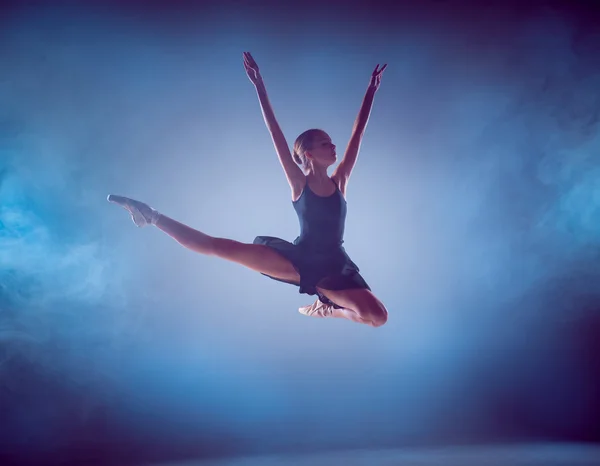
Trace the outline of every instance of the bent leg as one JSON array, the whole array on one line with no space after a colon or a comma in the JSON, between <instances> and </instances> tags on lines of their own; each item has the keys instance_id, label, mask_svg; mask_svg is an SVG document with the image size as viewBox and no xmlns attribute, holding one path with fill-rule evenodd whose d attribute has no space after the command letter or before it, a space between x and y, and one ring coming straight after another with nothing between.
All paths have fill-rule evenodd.
<instances>
[{"instance_id":1,"label":"bent leg","mask_svg":"<svg viewBox=\"0 0 600 466\"><path fill-rule=\"evenodd\" d=\"M212 237L179 222L160 213L155 225L186 248L202 254L214 256L238 263L258 272L296 284L300 284L300 276L290 261L267 246L255 244L248 244L229 239Z\"/></svg>"},{"instance_id":2,"label":"bent leg","mask_svg":"<svg viewBox=\"0 0 600 466\"><path fill-rule=\"evenodd\" d=\"M383 303L368 289L357 289L329 290L317 287L318 291L324 295L343 309L333 309L332 316L345 318L360 323L366 324L375 327L383 326L387 321L388 313Z\"/></svg>"}]
</instances>

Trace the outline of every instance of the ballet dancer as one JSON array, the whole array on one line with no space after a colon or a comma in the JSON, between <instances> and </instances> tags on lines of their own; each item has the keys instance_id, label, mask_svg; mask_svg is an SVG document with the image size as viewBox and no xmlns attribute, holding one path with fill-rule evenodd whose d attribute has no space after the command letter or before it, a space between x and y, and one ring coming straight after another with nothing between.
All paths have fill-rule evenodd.
<instances>
[{"instance_id":1,"label":"ballet dancer","mask_svg":"<svg viewBox=\"0 0 600 466\"><path fill-rule=\"evenodd\" d=\"M154 225L185 247L196 252L236 262L275 280L298 286L300 293L317 296L315 303L298 309L301 314L316 317L339 317L378 328L386 323L388 314L386 307L373 293L342 245L347 208L346 195L349 179L356 162L375 96L380 86L382 75L387 66L376 66L372 74L348 144L342 160L330 177L327 170L336 162L336 147L327 133L319 129L309 129L298 136L291 152L271 106L259 68L250 52L243 52L244 69L256 90L264 119L290 187L292 204L299 218L300 234L292 243L276 237L258 235L251 244L224 238L213 237L170 218L142 202L118 195L109 195L107 200L127 209L137 227Z\"/></svg>"}]
</instances>

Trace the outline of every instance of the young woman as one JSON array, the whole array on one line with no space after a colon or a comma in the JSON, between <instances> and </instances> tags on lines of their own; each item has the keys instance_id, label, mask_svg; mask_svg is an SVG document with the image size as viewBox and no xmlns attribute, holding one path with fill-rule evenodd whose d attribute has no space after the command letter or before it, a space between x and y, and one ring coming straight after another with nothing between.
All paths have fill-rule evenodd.
<instances>
[{"instance_id":1,"label":"young woman","mask_svg":"<svg viewBox=\"0 0 600 466\"><path fill-rule=\"evenodd\" d=\"M135 224L139 227L154 225L187 248L202 254L215 256L238 263L276 280L298 286L300 293L319 296L313 304L299 309L302 314L317 317L339 317L376 327L383 325L387 320L387 310L380 300L375 296L342 246L346 212L346 192L350 176L356 161L375 95L380 85L382 74L387 65L380 69L378 64L373 72L349 142L342 160L330 177L326 170L336 162L336 148L327 133L316 128L303 132L296 140L292 154L272 109L259 68L250 53L246 51L243 55L245 70L256 89L264 118L291 189L292 203L300 221L300 236L292 243L275 237L257 236L252 245L228 239L212 237L163 215L146 204L121 196L109 195L108 199L129 211Z\"/></svg>"}]
</instances>

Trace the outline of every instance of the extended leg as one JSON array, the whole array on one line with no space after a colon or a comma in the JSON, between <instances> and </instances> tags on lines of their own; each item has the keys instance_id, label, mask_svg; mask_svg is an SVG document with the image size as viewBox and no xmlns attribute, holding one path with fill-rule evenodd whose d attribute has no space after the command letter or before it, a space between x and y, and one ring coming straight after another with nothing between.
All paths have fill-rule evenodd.
<instances>
[{"instance_id":1,"label":"extended leg","mask_svg":"<svg viewBox=\"0 0 600 466\"><path fill-rule=\"evenodd\" d=\"M229 239L212 237L157 212L146 204L123 197L110 195L108 200L122 206L131 213L134 223L139 226L154 225L188 249L202 254L215 256L238 263L258 272L299 285L300 277L290 261L267 246L243 243Z\"/></svg>"},{"instance_id":2,"label":"extended leg","mask_svg":"<svg viewBox=\"0 0 600 466\"><path fill-rule=\"evenodd\" d=\"M212 237L161 214L156 223L156 227L166 233L186 248L202 254L215 256L238 263L258 272L263 273L284 280L298 284L300 283L300 276L290 261L267 246L263 245L243 243L231 239Z\"/></svg>"}]
</instances>

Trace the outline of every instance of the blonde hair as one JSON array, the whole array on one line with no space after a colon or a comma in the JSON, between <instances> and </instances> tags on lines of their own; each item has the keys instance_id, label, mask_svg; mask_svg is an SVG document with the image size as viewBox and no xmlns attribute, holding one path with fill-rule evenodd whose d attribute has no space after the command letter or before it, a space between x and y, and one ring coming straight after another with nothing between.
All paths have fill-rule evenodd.
<instances>
[{"instance_id":1,"label":"blonde hair","mask_svg":"<svg viewBox=\"0 0 600 466\"><path fill-rule=\"evenodd\" d=\"M316 137L325 133L322 129L309 129L298 136L295 142L292 155L295 162L300 165L305 169L308 167L306 155L307 151L312 149L313 144Z\"/></svg>"}]
</instances>

